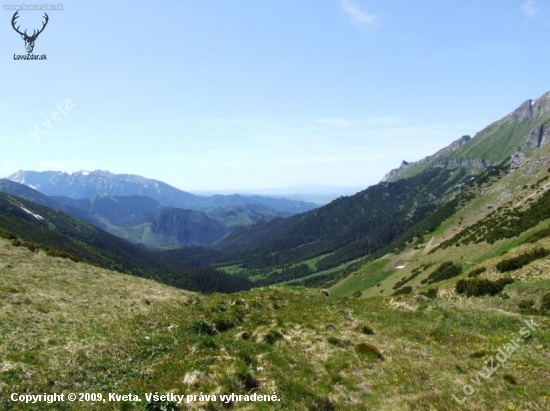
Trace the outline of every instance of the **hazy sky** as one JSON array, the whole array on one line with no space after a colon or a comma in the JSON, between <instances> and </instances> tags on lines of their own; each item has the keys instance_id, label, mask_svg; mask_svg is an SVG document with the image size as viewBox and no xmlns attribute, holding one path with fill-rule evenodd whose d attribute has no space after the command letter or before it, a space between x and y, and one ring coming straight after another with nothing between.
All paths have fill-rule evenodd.
<instances>
[{"instance_id":1,"label":"hazy sky","mask_svg":"<svg viewBox=\"0 0 550 411\"><path fill-rule=\"evenodd\" d=\"M0 102L0 177L6 176L19 169L76 171L101 169L156 178L185 190L244 189L310 184L367 186L375 183L403 160L419 160L465 134L473 134L513 110L528 98L536 98L550 89L548 73L550 50L550 6L546 1L484 0L441 1L427 0L205 0L106 2L62 1L63 10L48 10L49 23L37 39L33 54L48 56L46 61L14 60L14 55L26 55L24 40L10 27L14 10L2 9L0 51L2 82ZM43 11L20 11L17 25L31 33L42 26Z\"/></svg>"}]
</instances>

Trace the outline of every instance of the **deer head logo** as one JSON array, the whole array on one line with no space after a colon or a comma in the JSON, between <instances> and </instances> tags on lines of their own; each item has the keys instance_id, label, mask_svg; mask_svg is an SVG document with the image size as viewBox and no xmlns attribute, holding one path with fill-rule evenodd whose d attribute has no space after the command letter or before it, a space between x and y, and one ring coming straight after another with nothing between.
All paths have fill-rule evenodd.
<instances>
[{"instance_id":1,"label":"deer head logo","mask_svg":"<svg viewBox=\"0 0 550 411\"><path fill-rule=\"evenodd\" d=\"M48 16L45 12L45 21L42 28L39 31L33 30L33 34L30 36L27 35L27 29L23 34L19 29L20 26L16 27L15 28L16 20L18 17L18 11L16 11L12 18L12 26L17 33L21 35L21 36L25 42L25 46L28 53L32 53L34 48L35 42L40 33L44 30L49 20Z\"/></svg>"}]
</instances>

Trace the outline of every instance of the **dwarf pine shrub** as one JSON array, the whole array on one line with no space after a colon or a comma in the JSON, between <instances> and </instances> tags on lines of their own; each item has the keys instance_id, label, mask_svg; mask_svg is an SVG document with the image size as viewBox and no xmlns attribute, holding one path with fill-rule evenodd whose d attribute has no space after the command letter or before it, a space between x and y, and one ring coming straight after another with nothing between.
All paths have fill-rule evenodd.
<instances>
[{"instance_id":1,"label":"dwarf pine shrub","mask_svg":"<svg viewBox=\"0 0 550 411\"><path fill-rule=\"evenodd\" d=\"M406 286L394 292L392 295L393 296L401 295L406 294L410 294L412 291L412 287L410 286Z\"/></svg>"},{"instance_id":2,"label":"dwarf pine shrub","mask_svg":"<svg viewBox=\"0 0 550 411\"><path fill-rule=\"evenodd\" d=\"M436 298L438 294L438 288L436 287L430 287L429 289L425 291L420 293L422 295L428 298Z\"/></svg>"},{"instance_id":3,"label":"dwarf pine shrub","mask_svg":"<svg viewBox=\"0 0 550 411\"><path fill-rule=\"evenodd\" d=\"M514 282L513 278L507 277L493 281L481 278L475 278L470 280L462 279L457 282L455 288L458 294L466 294L467 297L489 295L494 296L503 290L505 286Z\"/></svg>"},{"instance_id":4,"label":"dwarf pine shrub","mask_svg":"<svg viewBox=\"0 0 550 411\"><path fill-rule=\"evenodd\" d=\"M515 257L514 257L500 261L496 266L497 270L501 272L507 272L515 270L520 268L538 259L540 259L550 255L550 250L540 247L538 247L532 250L527 251Z\"/></svg>"},{"instance_id":5,"label":"dwarf pine shrub","mask_svg":"<svg viewBox=\"0 0 550 411\"><path fill-rule=\"evenodd\" d=\"M454 277L459 275L462 271L461 267L455 264L451 261L443 263L438 267L427 277L427 283L430 284Z\"/></svg>"},{"instance_id":6,"label":"dwarf pine shrub","mask_svg":"<svg viewBox=\"0 0 550 411\"><path fill-rule=\"evenodd\" d=\"M374 330L368 325L364 324L354 327L356 331L366 335L371 335L375 334Z\"/></svg>"},{"instance_id":7,"label":"dwarf pine shrub","mask_svg":"<svg viewBox=\"0 0 550 411\"><path fill-rule=\"evenodd\" d=\"M474 278L478 276L484 272L486 271L486 267L481 266L471 271L468 275L469 278Z\"/></svg>"}]
</instances>

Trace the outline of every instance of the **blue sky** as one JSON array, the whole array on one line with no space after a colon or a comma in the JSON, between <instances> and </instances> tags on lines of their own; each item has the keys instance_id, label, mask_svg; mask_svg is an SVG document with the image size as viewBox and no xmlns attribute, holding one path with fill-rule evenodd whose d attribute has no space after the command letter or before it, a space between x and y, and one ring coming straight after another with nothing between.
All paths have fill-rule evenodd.
<instances>
[{"instance_id":1,"label":"blue sky","mask_svg":"<svg viewBox=\"0 0 550 411\"><path fill-rule=\"evenodd\" d=\"M465 134L472 135L529 99L549 91L548 64L550 52L550 6L541 0L413 1L345 0L203 0L110 2L101 1L87 2L62 1L63 11L48 11L49 23L37 39L33 54L47 54L47 61L14 61L14 55L26 54L23 40L10 26L14 11L2 9L0 56L2 80L0 103L0 176L6 176L20 169L73 171L102 169L159 179L185 190L248 189L313 184L367 186L378 182L391 167L427 156ZM18 25L31 31L42 26L42 11L20 11ZM55 106L70 103L75 105L63 114Z\"/></svg>"}]
</instances>

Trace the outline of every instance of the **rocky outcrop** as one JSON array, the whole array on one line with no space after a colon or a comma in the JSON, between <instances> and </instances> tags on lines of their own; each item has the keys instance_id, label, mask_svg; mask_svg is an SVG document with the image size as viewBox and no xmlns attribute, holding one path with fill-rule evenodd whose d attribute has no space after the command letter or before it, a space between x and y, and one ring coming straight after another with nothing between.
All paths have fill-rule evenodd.
<instances>
[{"instance_id":1,"label":"rocky outcrop","mask_svg":"<svg viewBox=\"0 0 550 411\"><path fill-rule=\"evenodd\" d=\"M433 155L426 158L425 160L440 157L445 154L455 151L462 147L463 145L471 140L471 136L467 135L463 135L463 136L453 142L448 146L440 150Z\"/></svg>"},{"instance_id":2,"label":"rocky outcrop","mask_svg":"<svg viewBox=\"0 0 550 411\"><path fill-rule=\"evenodd\" d=\"M408 162L404 160L403 161L399 168L393 169L385 175L381 182L389 182L394 181L400 177L407 168L414 166L421 166L426 165L427 167L438 168L447 168L447 169L465 166L467 162L472 162L485 161L481 160L457 159L453 160L447 159L438 161L437 159L460 148L469 141L472 139L469 135L464 135L447 146L434 154L416 162ZM461 162L465 165L459 165L455 161ZM428 163L433 163L432 165L428 165Z\"/></svg>"},{"instance_id":3,"label":"rocky outcrop","mask_svg":"<svg viewBox=\"0 0 550 411\"><path fill-rule=\"evenodd\" d=\"M504 120L509 121L511 120L515 122L520 122L528 118L532 117L533 113L533 100L528 100L523 103L515 110L511 114L504 118Z\"/></svg>"},{"instance_id":4,"label":"rocky outcrop","mask_svg":"<svg viewBox=\"0 0 550 411\"><path fill-rule=\"evenodd\" d=\"M535 119L540 118L550 113L550 92L547 92L537 99L533 100L530 99L521 104L518 108L508 115L495 123L496 125L505 123L510 121L519 122L526 120Z\"/></svg>"},{"instance_id":5,"label":"rocky outcrop","mask_svg":"<svg viewBox=\"0 0 550 411\"><path fill-rule=\"evenodd\" d=\"M544 125L539 125L532 129L524 146L528 149L537 149L542 147L550 143L550 126L543 124Z\"/></svg>"},{"instance_id":6,"label":"rocky outcrop","mask_svg":"<svg viewBox=\"0 0 550 411\"><path fill-rule=\"evenodd\" d=\"M391 182L396 180L410 164L410 163L404 160L403 160L399 168L393 169L385 175L381 181L382 182Z\"/></svg>"},{"instance_id":7,"label":"rocky outcrop","mask_svg":"<svg viewBox=\"0 0 550 411\"><path fill-rule=\"evenodd\" d=\"M517 150L511 157L511 170L514 170L521 166L526 160L527 158L525 154L520 150Z\"/></svg>"},{"instance_id":8,"label":"rocky outcrop","mask_svg":"<svg viewBox=\"0 0 550 411\"><path fill-rule=\"evenodd\" d=\"M537 118L541 117L550 113L550 92L547 92L539 98L530 102L532 106L531 111L533 117Z\"/></svg>"},{"instance_id":9,"label":"rocky outcrop","mask_svg":"<svg viewBox=\"0 0 550 411\"><path fill-rule=\"evenodd\" d=\"M455 169L460 167L473 168L481 168L483 169L490 165L486 160L482 159L471 159L458 158L454 159L443 159L432 164L430 168L434 168Z\"/></svg>"}]
</instances>

